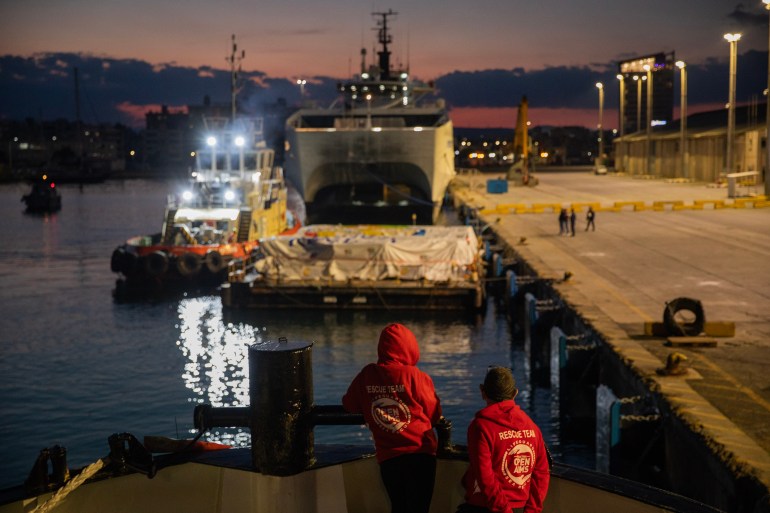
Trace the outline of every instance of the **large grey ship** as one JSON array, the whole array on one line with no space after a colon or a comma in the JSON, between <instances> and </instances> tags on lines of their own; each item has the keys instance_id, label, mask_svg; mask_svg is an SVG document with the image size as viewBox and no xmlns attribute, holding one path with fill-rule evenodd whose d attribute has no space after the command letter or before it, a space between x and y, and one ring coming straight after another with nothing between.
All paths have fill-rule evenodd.
<instances>
[{"instance_id":1,"label":"large grey ship","mask_svg":"<svg viewBox=\"0 0 770 513\"><path fill-rule=\"evenodd\" d=\"M339 97L327 108L302 108L287 119L285 169L287 177L305 200L309 223L340 223L431 224L436 221L448 184L455 174L453 128L443 101L436 97L432 86L412 80L407 69L394 69L390 63L392 37L389 32L388 19L397 12L376 12L378 41L381 46L376 64L366 65L366 51L362 49L361 72L350 80L339 84Z\"/></svg>"}]
</instances>

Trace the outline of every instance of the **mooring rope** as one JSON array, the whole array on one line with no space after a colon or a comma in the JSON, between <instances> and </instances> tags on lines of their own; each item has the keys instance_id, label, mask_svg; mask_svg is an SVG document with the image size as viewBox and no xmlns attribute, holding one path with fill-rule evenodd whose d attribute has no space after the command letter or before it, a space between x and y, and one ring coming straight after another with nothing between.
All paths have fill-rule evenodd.
<instances>
[{"instance_id":1,"label":"mooring rope","mask_svg":"<svg viewBox=\"0 0 770 513\"><path fill-rule=\"evenodd\" d=\"M65 499L71 493L93 476L106 465L105 457L91 464L85 468L74 478L68 481L63 487L58 490L44 503L35 508L31 513L46 513L50 511Z\"/></svg>"}]
</instances>

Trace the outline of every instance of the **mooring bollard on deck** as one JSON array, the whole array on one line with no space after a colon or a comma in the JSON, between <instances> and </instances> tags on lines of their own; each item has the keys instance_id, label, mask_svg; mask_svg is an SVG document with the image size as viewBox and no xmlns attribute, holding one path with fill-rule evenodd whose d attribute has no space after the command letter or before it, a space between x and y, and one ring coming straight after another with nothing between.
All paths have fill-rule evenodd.
<instances>
[{"instance_id":1,"label":"mooring bollard on deck","mask_svg":"<svg viewBox=\"0 0 770 513\"><path fill-rule=\"evenodd\" d=\"M346 413L341 405L313 405L312 356L312 342L291 342L282 336L277 342L270 341L249 346L249 383L250 405L246 407L214 407L206 404L195 407L194 420L196 428L203 431L216 427L248 427L251 432L252 462L254 469L264 474L280 476L296 474L312 466L315 462L313 428L317 425L360 425L364 423L363 415Z\"/></svg>"},{"instance_id":2,"label":"mooring bollard on deck","mask_svg":"<svg viewBox=\"0 0 770 513\"><path fill-rule=\"evenodd\" d=\"M315 462L313 428L311 421L311 413L313 402L312 361L311 354L312 342L291 342L282 337L278 341L254 345L249 348L252 450L253 465L264 473L274 475L289 475L302 471Z\"/></svg>"}]
</instances>

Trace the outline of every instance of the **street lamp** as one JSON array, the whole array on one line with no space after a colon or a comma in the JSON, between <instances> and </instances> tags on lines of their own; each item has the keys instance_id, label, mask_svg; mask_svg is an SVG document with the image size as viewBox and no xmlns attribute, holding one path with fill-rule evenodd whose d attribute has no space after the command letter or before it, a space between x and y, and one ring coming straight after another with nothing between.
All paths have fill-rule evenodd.
<instances>
[{"instance_id":1,"label":"street lamp","mask_svg":"<svg viewBox=\"0 0 770 513\"><path fill-rule=\"evenodd\" d=\"M625 83L623 74L619 74L615 76L619 81L619 90L620 98L619 102L620 116L620 127L619 134L621 138L624 136L625 105Z\"/></svg>"},{"instance_id":2,"label":"street lamp","mask_svg":"<svg viewBox=\"0 0 770 513\"><path fill-rule=\"evenodd\" d=\"M304 96L304 88L307 82L307 80L303 79L297 79L296 82L300 87L300 91L301 103Z\"/></svg>"},{"instance_id":3,"label":"street lamp","mask_svg":"<svg viewBox=\"0 0 770 513\"><path fill-rule=\"evenodd\" d=\"M603 164L603 135L602 130L603 112L604 94L603 85L600 81L595 84L599 91L599 112L598 135L598 155L596 163L597 168Z\"/></svg>"},{"instance_id":4,"label":"street lamp","mask_svg":"<svg viewBox=\"0 0 770 513\"><path fill-rule=\"evenodd\" d=\"M723 36L729 42L730 46L729 83L728 118L726 158L725 172L728 173L732 171L733 163L733 152L735 125L735 100L737 48L737 42L741 39L741 34L732 34L728 33Z\"/></svg>"},{"instance_id":5,"label":"street lamp","mask_svg":"<svg viewBox=\"0 0 770 513\"><path fill-rule=\"evenodd\" d=\"M647 114L646 121L646 157L647 161L646 170L648 175L653 174L651 173L652 167L651 149L652 125L652 97L653 89L652 76L652 68L647 63L642 67L646 71L647 87L647 101L646 110Z\"/></svg>"},{"instance_id":6,"label":"street lamp","mask_svg":"<svg viewBox=\"0 0 770 513\"><path fill-rule=\"evenodd\" d=\"M681 91L680 108L680 148L681 160L682 176L686 178L688 177L687 163L688 157L688 145L686 136L687 126L687 79L686 66L685 62L680 60L676 62L676 66L680 69L680 87Z\"/></svg>"},{"instance_id":7,"label":"street lamp","mask_svg":"<svg viewBox=\"0 0 770 513\"><path fill-rule=\"evenodd\" d=\"M765 161L765 195L770 197L770 38L767 45L768 50L767 55L767 96L764 98L767 103L767 115L765 119L767 123L767 142L764 144L767 149L767 153ZM770 13L770 0L761 0L765 3L765 7ZM767 32L770 33L770 28Z\"/></svg>"},{"instance_id":8,"label":"street lamp","mask_svg":"<svg viewBox=\"0 0 770 513\"><path fill-rule=\"evenodd\" d=\"M619 125L619 129L620 141L618 145L618 152L622 158L619 171L625 171L626 155L626 144L623 140L625 125L625 108L626 104L625 97L625 80L623 74L619 74L615 76L619 81L619 85L620 89L619 93L620 97L619 104L619 116L620 120ZM618 155L616 155L617 160Z\"/></svg>"},{"instance_id":9,"label":"street lamp","mask_svg":"<svg viewBox=\"0 0 770 513\"><path fill-rule=\"evenodd\" d=\"M637 92L636 115L637 122L636 125L636 130L638 133L641 129L641 82L646 80L647 76L642 76L634 75L633 79L637 84Z\"/></svg>"}]
</instances>

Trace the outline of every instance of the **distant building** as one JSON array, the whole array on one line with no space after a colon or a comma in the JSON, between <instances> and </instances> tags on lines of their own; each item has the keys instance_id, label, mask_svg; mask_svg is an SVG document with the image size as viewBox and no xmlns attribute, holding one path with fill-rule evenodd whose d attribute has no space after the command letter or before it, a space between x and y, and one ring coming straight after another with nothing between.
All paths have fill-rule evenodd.
<instances>
[{"instance_id":1,"label":"distant building","mask_svg":"<svg viewBox=\"0 0 770 513\"><path fill-rule=\"evenodd\" d=\"M664 126L670 124L673 119L675 63L674 52L669 54L660 53L619 62L618 67L621 83L623 105L620 123L622 127L621 133L628 134L646 130L647 108L647 72L643 66L649 65L652 84L652 126Z\"/></svg>"},{"instance_id":2,"label":"distant building","mask_svg":"<svg viewBox=\"0 0 770 513\"><path fill-rule=\"evenodd\" d=\"M154 172L166 174L184 174L194 166L194 152L205 146L205 139L211 129L223 126L232 116L232 108L230 103L214 103L206 96L202 104L187 106L185 112L172 112L165 106L158 112L150 112L145 115L146 125L144 136L144 165ZM280 101L275 104L260 106L261 110L259 115L251 115L250 117L260 119L263 124L260 136L264 137L268 146L276 149L276 162L280 161L278 157L283 148L283 125L289 113L285 102ZM246 114L239 111L238 117Z\"/></svg>"},{"instance_id":3,"label":"distant building","mask_svg":"<svg viewBox=\"0 0 770 513\"><path fill-rule=\"evenodd\" d=\"M680 151L681 137L680 120L663 126L654 127L650 140L649 167L646 154L647 140L646 132L636 132L615 140L615 169L634 175L648 174L664 178L688 178L696 181L711 182L724 181L726 169L731 173L757 173L754 179L758 185L763 182L767 167L767 135L766 104L755 102L749 105L737 106L735 110L735 135L733 151L733 161L729 166L726 161L728 109L722 109L694 114L687 117L685 155Z\"/></svg>"},{"instance_id":4,"label":"distant building","mask_svg":"<svg viewBox=\"0 0 770 513\"><path fill-rule=\"evenodd\" d=\"M144 148L143 161L145 166L155 172L161 172L179 174L186 172L193 162L191 153L196 147L191 138L191 131L188 112L170 112L168 106L163 105L160 112L149 112L145 115L146 127L144 134Z\"/></svg>"},{"instance_id":5,"label":"distant building","mask_svg":"<svg viewBox=\"0 0 770 513\"><path fill-rule=\"evenodd\" d=\"M61 177L63 172L98 173L104 176L124 171L126 164L126 157L132 136L131 130L124 126L120 125L78 123L62 119L40 122L30 119L22 121L0 121L0 128L0 165L5 179L25 177L40 172L56 173Z\"/></svg>"}]
</instances>

